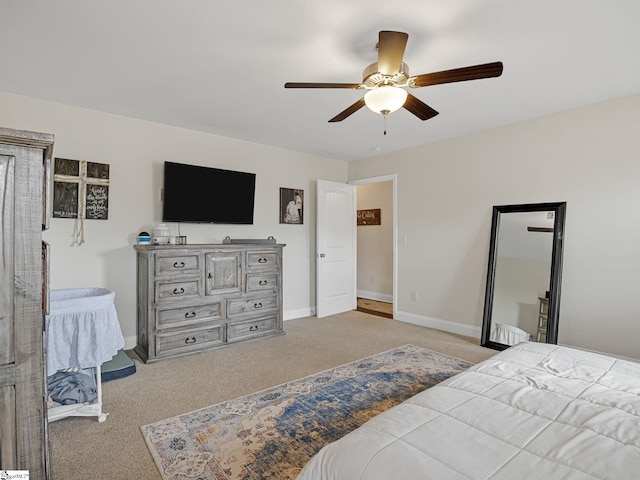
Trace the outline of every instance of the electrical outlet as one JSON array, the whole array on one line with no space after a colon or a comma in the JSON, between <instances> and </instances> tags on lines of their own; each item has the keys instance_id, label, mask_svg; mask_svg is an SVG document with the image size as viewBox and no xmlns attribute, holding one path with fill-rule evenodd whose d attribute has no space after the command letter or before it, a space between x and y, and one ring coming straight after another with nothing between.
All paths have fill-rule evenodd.
<instances>
[{"instance_id":1,"label":"electrical outlet","mask_svg":"<svg viewBox=\"0 0 640 480\"><path fill-rule=\"evenodd\" d=\"M412 301L417 301L418 297L417 290L416 292L415 290L410 292L410 297Z\"/></svg>"}]
</instances>

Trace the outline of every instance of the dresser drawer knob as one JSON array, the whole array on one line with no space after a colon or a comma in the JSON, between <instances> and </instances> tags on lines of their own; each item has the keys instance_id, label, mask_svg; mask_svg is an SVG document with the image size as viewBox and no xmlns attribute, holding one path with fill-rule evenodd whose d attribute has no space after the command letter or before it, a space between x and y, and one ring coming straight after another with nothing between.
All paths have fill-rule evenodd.
<instances>
[{"instance_id":1,"label":"dresser drawer knob","mask_svg":"<svg viewBox=\"0 0 640 480\"><path fill-rule=\"evenodd\" d=\"M184 288L180 287L182 288L174 288L173 293L175 295L181 295L185 293L185 292Z\"/></svg>"},{"instance_id":2,"label":"dresser drawer knob","mask_svg":"<svg viewBox=\"0 0 640 480\"><path fill-rule=\"evenodd\" d=\"M173 265L174 268L183 268L185 267L185 263L183 262L175 262Z\"/></svg>"},{"instance_id":3,"label":"dresser drawer knob","mask_svg":"<svg viewBox=\"0 0 640 480\"><path fill-rule=\"evenodd\" d=\"M267 258L262 257L258 259L258 263L264 264L268 262Z\"/></svg>"},{"instance_id":4,"label":"dresser drawer knob","mask_svg":"<svg viewBox=\"0 0 640 480\"><path fill-rule=\"evenodd\" d=\"M196 337L187 337L185 340L185 344L191 344L196 343Z\"/></svg>"},{"instance_id":5,"label":"dresser drawer knob","mask_svg":"<svg viewBox=\"0 0 640 480\"><path fill-rule=\"evenodd\" d=\"M258 331L259 327L260 326L256 325L254 326L250 326L250 327L249 331L251 332Z\"/></svg>"},{"instance_id":6,"label":"dresser drawer knob","mask_svg":"<svg viewBox=\"0 0 640 480\"><path fill-rule=\"evenodd\" d=\"M257 309L262 308L263 306L261 302L257 302L259 303L254 303L254 308Z\"/></svg>"},{"instance_id":7,"label":"dresser drawer knob","mask_svg":"<svg viewBox=\"0 0 640 480\"><path fill-rule=\"evenodd\" d=\"M259 285L263 286L268 284L268 281L266 280L261 280L257 283L259 283Z\"/></svg>"},{"instance_id":8,"label":"dresser drawer knob","mask_svg":"<svg viewBox=\"0 0 640 480\"><path fill-rule=\"evenodd\" d=\"M196 316L196 312L192 311L193 312L186 312L184 316L184 317L188 319L189 318L195 318Z\"/></svg>"}]
</instances>

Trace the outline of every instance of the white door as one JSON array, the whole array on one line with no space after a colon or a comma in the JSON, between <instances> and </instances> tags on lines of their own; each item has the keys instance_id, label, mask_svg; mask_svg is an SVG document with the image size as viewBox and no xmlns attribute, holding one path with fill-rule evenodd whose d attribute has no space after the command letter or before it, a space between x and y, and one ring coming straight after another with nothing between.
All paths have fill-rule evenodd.
<instances>
[{"instance_id":1,"label":"white door","mask_svg":"<svg viewBox=\"0 0 640 480\"><path fill-rule=\"evenodd\" d=\"M322 180L317 180L316 269L316 292L317 318L356 309L356 193L355 186Z\"/></svg>"}]
</instances>

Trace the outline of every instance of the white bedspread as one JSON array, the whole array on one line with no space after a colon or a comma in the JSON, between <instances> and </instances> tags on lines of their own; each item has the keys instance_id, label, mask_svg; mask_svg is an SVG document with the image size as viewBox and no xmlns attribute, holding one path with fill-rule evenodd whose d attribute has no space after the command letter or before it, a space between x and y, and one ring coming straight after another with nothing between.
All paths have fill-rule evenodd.
<instances>
[{"instance_id":1,"label":"white bedspread","mask_svg":"<svg viewBox=\"0 0 640 480\"><path fill-rule=\"evenodd\" d=\"M101 365L110 360L125 344L115 308L115 291L99 288L90 288L86 289L69 289L51 290L50 295L50 314L46 316L47 354L47 375L51 376L59 370L70 368L84 369Z\"/></svg>"},{"instance_id":2,"label":"white bedspread","mask_svg":"<svg viewBox=\"0 0 640 480\"><path fill-rule=\"evenodd\" d=\"M300 473L297 480L482 479L526 480L583 479L640 480L640 364L560 346L527 342L506 350L380 414L355 431L321 450Z\"/></svg>"}]
</instances>

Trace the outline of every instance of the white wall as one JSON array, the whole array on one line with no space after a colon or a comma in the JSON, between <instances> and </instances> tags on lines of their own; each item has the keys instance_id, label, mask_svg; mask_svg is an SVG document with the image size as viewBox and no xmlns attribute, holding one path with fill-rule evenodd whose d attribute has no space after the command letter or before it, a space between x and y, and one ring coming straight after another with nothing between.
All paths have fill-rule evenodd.
<instances>
[{"instance_id":1,"label":"white wall","mask_svg":"<svg viewBox=\"0 0 640 480\"><path fill-rule=\"evenodd\" d=\"M492 331L496 323L512 325L526 331L535 339L538 328L539 297L544 297L549 287L550 271L550 262L508 257L496 257L496 264L494 297L492 307Z\"/></svg>"},{"instance_id":2,"label":"white wall","mask_svg":"<svg viewBox=\"0 0 640 480\"><path fill-rule=\"evenodd\" d=\"M381 225L357 226L357 288L359 296L372 299L391 302L393 298L393 181L387 181L357 186L357 210L381 208Z\"/></svg>"},{"instance_id":3,"label":"white wall","mask_svg":"<svg viewBox=\"0 0 640 480\"><path fill-rule=\"evenodd\" d=\"M314 218L308 215L303 226L278 224L278 187L305 189L305 213L315 211L315 178L342 181L353 180L397 173L398 229L398 255L398 318L477 336L481 327L492 205L567 201L565 253L559 328L559 343L640 359L640 254L638 248L640 237L640 161L636 158L640 149L640 95L354 162L342 162L0 92L0 126L55 134L54 156L111 164L109 221L86 221L86 244L80 247L70 246L74 221L54 218L44 237L52 246L51 288L102 286L116 290L118 311L126 338L135 336L135 260L133 248L136 234L160 222L159 190L162 180L162 161L169 160L257 172L256 224L252 226L182 226L191 243L217 242L226 237L276 237L285 247L284 270L284 311L287 318L306 314L315 303ZM418 291L418 301L410 301L410 290Z\"/></svg>"},{"instance_id":4,"label":"white wall","mask_svg":"<svg viewBox=\"0 0 640 480\"><path fill-rule=\"evenodd\" d=\"M640 187L640 162L637 157L640 150L640 94L576 110L349 163L349 180L397 173L398 211L398 237L407 239L406 246L398 245L398 317L407 321L443 326L459 332L479 336L482 319L492 205L567 201L564 265L559 326L559 343L640 359ZM410 290L418 290L419 302L409 301ZM423 124L424 129L439 119L435 118Z\"/></svg>"},{"instance_id":5,"label":"white wall","mask_svg":"<svg viewBox=\"0 0 640 480\"><path fill-rule=\"evenodd\" d=\"M110 164L109 217L107 221L87 220L84 227L86 244L79 246L71 246L74 221L67 219L51 219L51 229L44 233L44 239L51 244L51 287L55 289L81 287L106 287L116 291L116 306L128 348L134 345L136 323L135 256L133 247L138 231L149 230L161 220L160 190L162 183L163 161L173 161L246 171L256 173L256 197L254 225L246 226L181 224L181 233L188 236L189 243L219 243L227 235L237 238L263 238L274 236L279 243L285 243L283 265L284 318L293 318L308 315L315 302L315 215L305 215L304 225L279 225L279 187L304 189L305 213L315 211L315 179L346 181L347 167L344 162L117 116L0 92L0 125L4 127L55 134L54 156ZM169 224L175 231L177 224Z\"/></svg>"}]
</instances>

